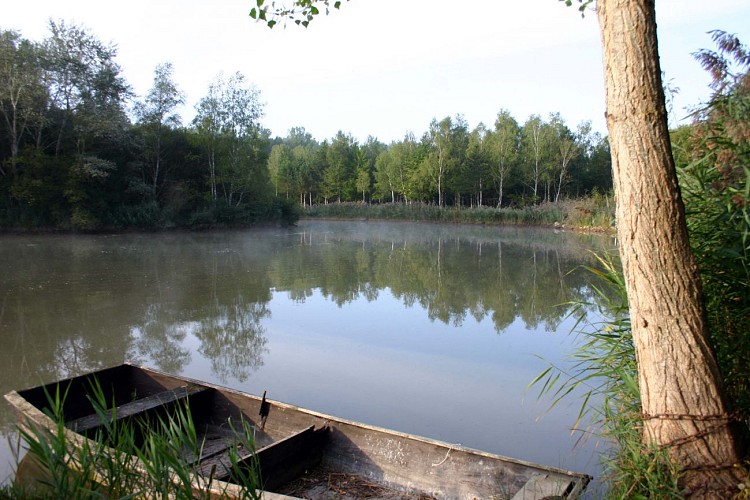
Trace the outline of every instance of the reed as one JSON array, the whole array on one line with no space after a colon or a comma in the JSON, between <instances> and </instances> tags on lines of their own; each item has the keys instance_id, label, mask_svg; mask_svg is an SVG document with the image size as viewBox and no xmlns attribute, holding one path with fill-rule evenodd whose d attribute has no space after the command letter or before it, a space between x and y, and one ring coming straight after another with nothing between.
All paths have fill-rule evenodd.
<instances>
[{"instance_id":1,"label":"reed","mask_svg":"<svg viewBox=\"0 0 750 500\"><path fill-rule=\"evenodd\" d=\"M310 218L399 220L500 225L516 225L567 226L575 228L590 228L611 229L614 223L614 205L609 195L596 195L588 198L535 205L519 208L469 207L440 207L436 205L419 203L391 203L377 204L355 203L334 203L306 207L301 215Z\"/></svg>"},{"instance_id":2,"label":"reed","mask_svg":"<svg viewBox=\"0 0 750 500\"><path fill-rule=\"evenodd\" d=\"M627 296L622 274L614 259L608 256L597 256L600 266L588 268L604 285L593 285L593 303L575 303L570 315L583 318L588 316L576 312L582 308L595 308L602 319L591 323L584 329L579 321L574 328L583 341L572 353L570 367L550 366L537 376L529 385L539 387L539 396L551 398L550 409L575 392L582 392L581 405L574 428L584 431L582 436L596 436L611 444L610 451L603 455L602 462L605 472L603 480L607 490L602 496L613 499L626 498L674 499L683 497L678 484L680 477L679 467L670 459L666 451L644 444L642 432L641 407L637 376L637 367L628 312Z\"/></svg>"},{"instance_id":3,"label":"reed","mask_svg":"<svg viewBox=\"0 0 750 500\"><path fill-rule=\"evenodd\" d=\"M19 427L20 434L28 450L29 459L37 461L43 473L31 483L15 484L0 492L0 498L124 498L149 497L182 499L211 498L222 493L221 483L198 474L201 463L190 463L189 457L200 457L204 443L199 438L188 403L178 405L170 413L149 418L115 419L114 405L108 404L98 381L93 381L88 397L103 424L91 439L80 439L66 431L62 409L66 394L60 394L59 384L54 394L48 394L49 407L46 414L56 423L51 429L38 426ZM241 449L254 451L252 428L244 421L239 429L233 429L236 438L229 452L234 464L230 473L231 481L241 486L241 498L259 499L262 487L256 463L246 467L236 465Z\"/></svg>"}]
</instances>

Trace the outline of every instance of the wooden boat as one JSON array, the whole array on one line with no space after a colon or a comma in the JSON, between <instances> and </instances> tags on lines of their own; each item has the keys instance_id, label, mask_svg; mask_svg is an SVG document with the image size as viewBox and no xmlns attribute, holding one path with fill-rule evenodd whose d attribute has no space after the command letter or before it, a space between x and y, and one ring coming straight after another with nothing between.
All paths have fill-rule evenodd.
<instances>
[{"instance_id":1,"label":"wooden boat","mask_svg":"<svg viewBox=\"0 0 750 500\"><path fill-rule=\"evenodd\" d=\"M254 428L256 449L252 457L260 467L264 498L356 498L363 496L354 491L338 496L328 489L334 477L340 479L337 491L350 484L368 487L368 496L379 498L417 498L496 499L529 500L547 498L577 498L591 478L586 475L504 457L434 440L353 422L230 389L129 364L124 364L96 372L46 385L8 393L5 397L15 410L23 426L55 426L43 411L49 404L47 394L67 393L63 408L66 431L74 443L87 438L103 423L86 396L94 376L109 402L114 400L116 419L128 419L160 412L183 401L189 401L190 412L204 444L202 457L196 463L200 474L211 474L215 496L239 494L238 487L226 481L227 429L231 422L245 421ZM316 476L324 484L315 484Z\"/></svg>"}]
</instances>

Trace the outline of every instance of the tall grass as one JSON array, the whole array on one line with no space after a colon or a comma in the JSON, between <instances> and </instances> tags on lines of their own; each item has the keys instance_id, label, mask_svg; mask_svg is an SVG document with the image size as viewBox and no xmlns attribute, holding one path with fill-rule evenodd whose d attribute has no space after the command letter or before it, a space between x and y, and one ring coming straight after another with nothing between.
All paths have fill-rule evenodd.
<instances>
[{"instance_id":1,"label":"tall grass","mask_svg":"<svg viewBox=\"0 0 750 500\"><path fill-rule=\"evenodd\" d=\"M596 194L591 197L577 200L568 200L555 203L547 203L520 208L466 207L440 207L436 205L419 203L394 203L376 204L354 203L335 203L306 207L303 211L303 216L313 218L374 219L489 224L524 225L553 225L592 228L612 228L614 221L614 204L610 196Z\"/></svg>"},{"instance_id":2,"label":"tall grass","mask_svg":"<svg viewBox=\"0 0 750 500\"><path fill-rule=\"evenodd\" d=\"M222 484L209 477L198 474L201 463L189 464L188 457L200 457L204 444L200 438L188 404L177 405L174 410L166 414L150 418L116 419L114 404L108 405L101 387L95 381L88 396L102 424L91 440L67 431L62 410L66 394L60 394L59 385L54 394L48 394L49 408L46 412L55 424L52 428L32 424L19 430L31 458L39 463L43 472L29 484L16 484L0 496L5 495L10 498L123 498L148 497L181 499L210 498L222 493ZM246 467L236 465L241 450L254 450L251 427L243 423L242 428L234 432L235 436L229 449L229 455L232 460L229 480L241 486L239 495L243 498L259 499L261 487L257 464Z\"/></svg>"}]
</instances>

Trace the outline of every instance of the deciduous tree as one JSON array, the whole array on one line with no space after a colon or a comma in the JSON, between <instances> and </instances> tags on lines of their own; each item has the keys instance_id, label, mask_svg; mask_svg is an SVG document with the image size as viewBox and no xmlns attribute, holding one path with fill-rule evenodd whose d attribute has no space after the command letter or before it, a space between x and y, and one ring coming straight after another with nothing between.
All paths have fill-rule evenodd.
<instances>
[{"instance_id":1,"label":"deciduous tree","mask_svg":"<svg viewBox=\"0 0 750 500\"><path fill-rule=\"evenodd\" d=\"M88 134L99 133L110 124L104 120L110 115L105 113L100 115L97 108L106 103L114 104L116 108L120 107L124 98L128 96L129 90L119 75L119 67L114 61L116 54L116 48L104 44L81 27L63 22L50 21L49 26L51 34L43 43L41 59L44 70L44 79L47 85L51 108L59 113L59 117L54 121L57 131L54 150L56 155L62 153L64 144L75 144L75 153L85 154L85 144ZM116 121L121 116L114 116Z\"/></svg>"},{"instance_id":2,"label":"deciduous tree","mask_svg":"<svg viewBox=\"0 0 750 500\"><path fill-rule=\"evenodd\" d=\"M137 103L135 110L139 122L143 127L147 144L146 157L147 166L146 171L153 195L157 194L159 183L164 175L162 164L165 156L165 152L163 140L167 129L180 126L181 120L176 108L185 102L184 94L180 91L173 79L173 66L171 62L156 65L152 86L143 100Z\"/></svg>"},{"instance_id":3,"label":"deciduous tree","mask_svg":"<svg viewBox=\"0 0 750 500\"><path fill-rule=\"evenodd\" d=\"M531 115L523 125L521 142L522 146L522 152L526 169L526 177L532 190L534 202L539 201L539 185L542 178L546 154L544 129L545 124L539 115Z\"/></svg>"},{"instance_id":4,"label":"deciduous tree","mask_svg":"<svg viewBox=\"0 0 750 500\"><path fill-rule=\"evenodd\" d=\"M549 136L551 153L554 159L553 163L554 167L553 171L556 175L557 179L557 186L554 201L558 201L563 187L567 179L571 162L580 153L580 148L577 139L567 126L564 120L559 113L553 113L550 117L549 127L551 128Z\"/></svg>"},{"instance_id":5,"label":"deciduous tree","mask_svg":"<svg viewBox=\"0 0 750 500\"><path fill-rule=\"evenodd\" d=\"M47 100L47 92L42 81L42 70L39 63L39 50L37 46L28 41L22 39L17 32L0 30L0 113L7 136L11 161L17 157L23 135L33 123L38 121L39 116L44 108ZM0 163L0 176L8 173Z\"/></svg>"},{"instance_id":6,"label":"deciduous tree","mask_svg":"<svg viewBox=\"0 0 750 500\"><path fill-rule=\"evenodd\" d=\"M220 187L226 202L231 205L239 205L247 192L262 184L261 179L267 180L267 169L260 166L260 152L258 142L263 134L260 128L259 120L263 113L263 108L259 100L260 93L253 85L248 83L244 75L238 72L227 78L220 74L209 86L208 93L196 106L197 113L193 123L203 140L207 152L212 198L216 202ZM258 182L254 184L252 178L256 174Z\"/></svg>"},{"instance_id":7,"label":"deciduous tree","mask_svg":"<svg viewBox=\"0 0 750 500\"><path fill-rule=\"evenodd\" d=\"M466 122L459 115L454 121L449 116L439 122L435 119L430 123L430 127L423 140L429 149L429 153L422 163L423 171L431 180L433 189L437 191L439 206L445 206L445 181L450 172L457 168L462 162L468 136Z\"/></svg>"},{"instance_id":8,"label":"deciduous tree","mask_svg":"<svg viewBox=\"0 0 750 500\"><path fill-rule=\"evenodd\" d=\"M521 129L517 122L507 110L501 110L498 115L494 125L494 130L490 132L488 139L488 148L490 152L491 164L490 173L497 187L498 195L497 207L501 207L503 202L504 188L506 184L506 179L518 162L520 143L520 135Z\"/></svg>"},{"instance_id":9,"label":"deciduous tree","mask_svg":"<svg viewBox=\"0 0 750 500\"><path fill-rule=\"evenodd\" d=\"M671 149L658 53L654 0L598 0L597 7L604 51L608 127L610 131L620 251L628 294L644 419L645 439L669 450L685 472L684 485L688 494L696 498L727 498L738 492L737 465L742 454L731 430L732 418L728 413L718 370L709 344L705 310L700 278L689 244L684 210Z\"/></svg>"},{"instance_id":10,"label":"deciduous tree","mask_svg":"<svg viewBox=\"0 0 750 500\"><path fill-rule=\"evenodd\" d=\"M485 186L489 177L490 161L490 151L489 147L490 137L490 132L482 122L471 133L468 138L465 162L460 181L455 184L460 190L470 191L472 198L472 205L482 206Z\"/></svg>"}]
</instances>

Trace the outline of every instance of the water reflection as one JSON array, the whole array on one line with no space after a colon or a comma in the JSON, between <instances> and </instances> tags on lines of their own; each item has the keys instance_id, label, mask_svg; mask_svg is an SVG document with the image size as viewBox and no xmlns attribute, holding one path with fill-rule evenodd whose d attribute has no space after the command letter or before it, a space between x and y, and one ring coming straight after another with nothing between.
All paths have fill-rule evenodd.
<instances>
[{"instance_id":1,"label":"water reflection","mask_svg":"<svg viewBox=\"0 0 750 500\"><path fill-rule=\"evenodd\" d=\"M238 296L233 304L225 305L215 304L212 311L205 311L204 320L198 322L193 333L200 341L199 354L210 360L212 370L222 381L231 376L243 383L251 372L263 365L263 355L267 350L266 346L267 340L264 336L265 329L260 321L270 316L270 311L265 303L253 302L245 302L243 296Z\"/></svg>"},{"instance_id":2,"label":"water reflection","mask_svg":"<svg viewBox=\"0 0 750 500\"><path fill-rule=\"evenodd\" d=\"M569 311L561 304L591 298L591 275L579 267L592 256L587 251L604 243L603 239L574 235L548 234L525 228L526 238L521 237L517 229L506 229L499 233L492 230L471 230L464 227L464 232L430 231L431 237L415 237L406 230L386 237L374 238L357 233L323 233L313 230L299 233L300 244L291 251L285 252L274 259L276 271L271 274L277 290L288 291L290 299L303 303L317 288L326 297L340 306L363 297L370 301L377 300L379 291L387 288L408 307L418 305L426 311L430 319L460 327L469 315L478 321L491 316L497 332L501 332L520 317L529 329L542 325L548 330L555 330Z\"/></svg>"},{"instance_id":3,"label":"water reflection","mask_svg":"<svg viewBox=\"0 0 750 500\"><path fill-rule=\"evenodd\" d=\"M395 364L411 348L417 356L430 350L422 337L409 330L410 319L400 317L405 308L451 330L448 338L431 341L449 353L479 324L490 323L495 333L505 336L517 329L557 331L569 311L566 302L591 299L591 275L579 267L589 260L589 250L605 250L611 243L605 238L531 229L470 227L415 224L303 222L293 230L268 229L232 232L97 236L4 236L0 241L0 325L5 343L0 353L0 389L1 393L127 361L135 361L173 372L243 387L256 372L277 373L276 365L260 370L274 354L289 374L291 363L309 364L310 359L299 358L294 346L310 342L302 356L316 356L316 384L321 385L325 373L331 372L330 387L341 391L334 374L343 372L335 349L364 366L376 347L364 353L340 346L320 332L335 331L348 346L347 332L360 331L372 320L367 314L392 315L393 325L371 332L382 339L401 336L400 353L387 350L392 373L407 373L411 361ZM299 315L302 307L327 310L321 325L305 324ZM5 404L0 407L0 425L6 432L14 423ZM495 350L484 347L466 348L480 367L485 354ZM386 312L372 313L361 309L361 304L389 304ZM263 375L257 379L281 388L281 375ZM332 312L316 301L319 296L340 311ZM382 370L373 366L370 377L385 379ZM293 328L303 332L286 342L284 336ZM414 426L414 432L426 434L424 419ZM311 395L310 384L293 389ZM368 406L368 416L376 419L378 410ZM409 398L427 398L420 389ZM326 396L318 394L316 402L324 406ZM294 376L303 379L310 373L303 371ZM350 393L349 403L362 400ZM204 360L209 373L200 373Z\"/></svg>"}]
</instances>

